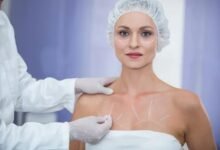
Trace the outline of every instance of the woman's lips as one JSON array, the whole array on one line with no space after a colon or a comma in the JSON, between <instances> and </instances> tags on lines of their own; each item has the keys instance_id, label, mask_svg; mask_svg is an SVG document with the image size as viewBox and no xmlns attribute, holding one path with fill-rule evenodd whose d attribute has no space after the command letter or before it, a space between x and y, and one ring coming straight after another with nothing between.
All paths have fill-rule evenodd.
<instances>
[{"instance_id":1,"label":"woman's lips","mask_svg":"<svg viewBox=\"0 0 220 150\"><path fill-rule=\"evenodd\" d=\"M128 53L126 54L129 58L134 59L136 59L142 56L144 54L139 53L135 52L137 53Z\"/></svg>"}]
</instances>

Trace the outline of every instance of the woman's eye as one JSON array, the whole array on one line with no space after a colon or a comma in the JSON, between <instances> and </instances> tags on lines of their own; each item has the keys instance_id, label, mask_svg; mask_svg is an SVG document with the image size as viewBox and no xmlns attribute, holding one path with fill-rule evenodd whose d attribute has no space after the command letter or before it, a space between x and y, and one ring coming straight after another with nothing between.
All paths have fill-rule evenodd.
<instances>
[{"instance_id":1,"label":"woman's eye","mask_svg":"<svg viewBox=\"0 0 220 150\"><path fill-rule=\"evenodd\" d=\"M144 32L143 32L140 34L144 37L148 37L152 35L152 32L146 31Z\"/></svg>"},{"instance_id":2,"label":"woman's eye","mask_svg":"<svg viewBox=\"0 0 220 150\"><path fill-rule=\"evenodd\" d=\"M129 35L130 34L126 31L119 31L119 35L123 37L125 37Z\"/></svg>"}]
</instances>

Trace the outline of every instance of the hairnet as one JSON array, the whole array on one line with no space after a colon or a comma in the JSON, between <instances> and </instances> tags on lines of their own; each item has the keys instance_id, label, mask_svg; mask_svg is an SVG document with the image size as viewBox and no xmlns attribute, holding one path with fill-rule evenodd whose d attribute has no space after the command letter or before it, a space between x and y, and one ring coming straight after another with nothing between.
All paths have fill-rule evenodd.
<instances>
[{"instance_id":1,"label":"hairnet","mask_svg":"<svg viewBox=\"0 0 220 150\"><path fill-rule=\"evenodd\" d=\"M153 21L157 28L158 40L158 44L157 51L161 51L161 49L169 43L169 39L170 35L168 27L168 22L166 16L165 16L163 8L159 1L155 0L118 0L118 1L113 9L110 13L108 19L108 36L111 43L113 43L113 38L115 25L119 18L123 15L130 12L141 12L146 14L151 17Z\"/></svg>"}]
</instances>

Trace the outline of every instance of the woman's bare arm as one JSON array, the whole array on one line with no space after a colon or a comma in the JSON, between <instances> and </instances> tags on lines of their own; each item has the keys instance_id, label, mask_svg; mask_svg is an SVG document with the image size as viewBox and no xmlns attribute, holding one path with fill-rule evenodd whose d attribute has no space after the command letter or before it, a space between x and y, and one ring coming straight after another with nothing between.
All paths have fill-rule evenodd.
<instances>
[{"instance_id":1,"label":"woman's bare arm","mask_svg":"<svg viewBox=\"0 0 220 150\"><path fill-rule=\"evenodd\" d=\"M93 107L91 103L90 105L90 101L94 101L90 99L92 99L92 96L86 95L82 95L79 99L75 107L75 109L74 113L72 117L72 120L74 120L84 117L89 116L93 111L92 107ZM85 150L85 144L83 142L79 141L75 141L77 140L70 142L70 148L68 149L73 150Z\"/></svg>"},{"instance_id":2,"label":"woman's bare arm","mask_svg":"<svg viewBox=\"0 0 220 150\"><path fill-rule=\"evenodd\" d=\"M187 106L185 110L187 126L185 137L187 144L190 150L216 150L215 140L214 139L211 126L207 115L205 110L202 104L197 96L193 94L191 94L188 98L187 102L188 102Z\"/></svg>"}]
</instances>

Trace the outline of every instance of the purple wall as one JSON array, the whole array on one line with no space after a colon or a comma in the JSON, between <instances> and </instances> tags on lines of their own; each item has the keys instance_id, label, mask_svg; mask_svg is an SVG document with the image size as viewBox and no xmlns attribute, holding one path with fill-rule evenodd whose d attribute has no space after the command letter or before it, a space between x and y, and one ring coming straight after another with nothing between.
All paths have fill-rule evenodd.
<instances>
[{"instance_id":1,"label":"purple wall","mask_svg":"<svg viewBox=\"0 0 220 150\"><path fill-rule=\"evenodd\" d=\"M184 88L189 89L195 92L199 95L203 102L208 112L218 146L220 146L220 108L219 110L220 102L220 37L219 39L220 31L220 16L219 18L220 10L220 0L186 0L185 29L184 45L183 72L183 84Z\"/></svg>"},{"instance_id":2,"label":"purple wall","mask_svg":"<svg viewBox=\"0 0 220 150\"><path fill-rule=\"evenodd\" d=\"M118 70L117 62L113 51L110 47L106 38L107 16L110 9L116 0L107 1L93 0L16 0L12 0L11 7L11 21L15 28L17 43L19 52L27 63L29 72L35 77L39 79L51 76L59 79L63 79L69 77L80 77L103 76L112 76L116 74ZM71 116L65 110L58 113L58 121L67 121ZM109 67L113 67L110 70Z\"/></svg>"}]
</instances>

